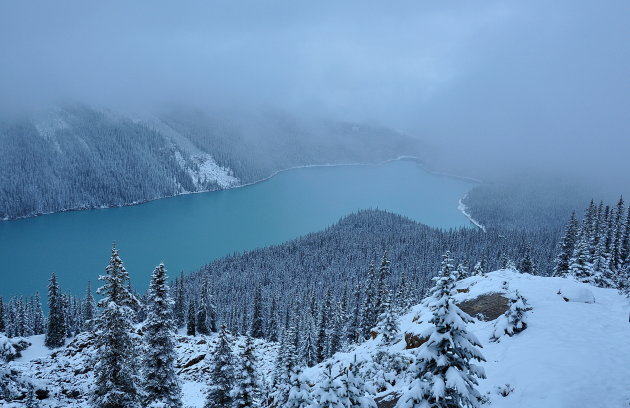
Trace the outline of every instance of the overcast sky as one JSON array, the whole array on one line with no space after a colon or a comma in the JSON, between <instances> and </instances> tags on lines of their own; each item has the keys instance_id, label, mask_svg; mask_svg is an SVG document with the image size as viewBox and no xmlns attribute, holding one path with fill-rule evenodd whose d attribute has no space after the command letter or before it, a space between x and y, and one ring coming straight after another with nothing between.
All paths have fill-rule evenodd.
<instances>
[{"instance_id":1,"label":"overcast sky","mask_svg":"<svg viewBox=\"0 0 630 408\"><path fill-rule=\"evenodd\" d=\"M630 1L552 0L463 2L423 1L242 1L41 1L8 0L0 2L0 109L5 111L69 99L124 109L153 108L172 103L199 106L271 107L299 113L310 112L351 120L377 122L443 146L453 146L453 160L465 162L528 162L533 165L597 169L601 175L612 172L628 174L629 165L619 163L630 155Z\"/></svg>"}]
</instances>

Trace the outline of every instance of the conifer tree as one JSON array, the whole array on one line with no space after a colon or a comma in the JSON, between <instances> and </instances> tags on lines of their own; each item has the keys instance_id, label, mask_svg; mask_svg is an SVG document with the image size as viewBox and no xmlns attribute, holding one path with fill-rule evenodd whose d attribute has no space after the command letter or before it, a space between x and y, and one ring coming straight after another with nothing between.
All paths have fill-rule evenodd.
<instances>
[{"instance_id":1,"label":"conifer tree","mask_svg":"<svg viewBox=\"0 0 630 408\"><path fill-rule=\"evenodd\" d=\"M32 301L32 317L33 333L38 335L47 332L45 327L46 321L42 308L41 300L40 296L39 291L37 291ZM1 316L1 309L0 314Z\"/></svg>"},{"instance_id":2,"label":"conifer tree","mask_svg":"<svg viewBox=\"0 0 630 408\"><path fill-rule=\"evenodd\" d=\"M196 313L196 331L200 333L205 335L209 334L209 331L207 323L207 306L204 297L201 297L200 304L198 309Z\"/></svg>"},{"instance_id":3,"label":"conifer tree","mask_svg":"<svg viewBox=\"0 0 630 408\"><path fill-rule=\"evenodd\" d=\"M0 295L0 333L5 332L6 328L5 325L4 310L4 306L2 297Z\"/></svg>"},{"instance_id":4,"label":"conifer tree","mask_svg":"<svg viewBox=\"0 0 630 408\"><path fill-rule=\"evenodd\" d=\"M344 407L369 408L376 408L376 404L367 391L365 385L365 381L360 377L357 362L356 355L354 356L354 362L344 369L341 378L340 378L342 390L342 400Z\"/></svg>"},{"instance_id":5,"label":"conifer tree","mask_svg":"<svg viewBox=\"0 0 630 408\"><path fill-rule=\"evenodd\" d=\"M96 332L95 343L94 385L92 396L92 405L97 408L139 407L140 394L139 389L136 337L133 333L134 309L140 304L127 287L129 277L114 243L112 247L112 255L106 270L106 275L99 276L99 280L104 282L103 286L98 289L97 293L103 296L98 303L101 312L95 323Z\"/></svg>"},{"instance_id":6,"label":"conifer tree","mask_svg":"<svg viewBox=\"0 0 630 408\"><path fill-rule=\"evenodd\" d=\"M379 269L378 278L378 284L375 304L373 305L375 308L375 314L376 320L385 310L384 302L389 293L389 286L388 281L391 273L390 264L387 251L385 251L381 261L381 265Z\"/></svg>"},{"instance_id":7,"label":"conifer tree","mask_svg":"<svg viewBox=\"0 0 630 408\"><path fill-rule=\"evenodd\" d=\"M363 300L361 309L363 315L361 319L362 327L362 334L363 338L368 338L370 331L377 323L378 315L375 308L377 300L378 286L378 278L373 261L369 266L367 280L367 284L365 292L365 296Z\"/></svg>"},{"instance_id":8,"label":"conifer tree","mask_svg":"<svg viewBox=\"0 0 630 408\"><path fill-rule=\"evenodd\" d=\"M145 352L143 360L143 398L144 406L160 406L166 408L178 408L182 406L181 397L181 388L175 370L174 364L176 360L174 334L175 336L176 328L172 312L173 301L170 296L166 271L162 263L153 270L147 298L147 317L144 327Z\"/></svg>"},{"instance_id":9,"label":"conifer tree","mask_svg":"<svg viewBox=\"0 0 630 408\"><path fill-rule=\"evenodd\" d=\"M531 252L530 248L527 248L518 266L518 271L522 273L533 274L531 275L535 274L535 266L533 261L531 257Z\"/></svg>"},{"instance_id":10,"label":"conifer tree","mask_svg":"<svg viewBox=\"0 0 630 408\"><path fill-rule=\"evenodd\" d=\"M459 281L465 279L469 276L468 272L468 268L463 263L459 263L456 270L455 277L456 275L456 280Z\"/></svg>"},{"instance_id":11,"label":"conifer tree","mask_svg":"<svg viewBox=\"0 0 630 408\"><path fill-rule=\"evenodd\" d=\"M231 407L234 401L232 397L232 390L234 386L234 365L231 347L230 335L225 325L222 325L219 331L218 343L212 352L214 363L210 373L210 382L206 397L204 408L220 408Z\"/></svg>"},{"instance_id":12,"label":"conifer tree","mask_svg":"<svg viewBox=\"0 0 630 408\"><path fill-rule=\"evenodd\" d=\"M401 273L398 286L398 290L396 295L396 299L397 307L400 312L404 312L410 307L409 298L409 286L407 272L407 268L404 268Z\"/></svg>"},{"instance_id":13,"label":"conifer tree","mask_svg":"<svg viewBox=\"0 0 630 408\"><path fill-rule=\"evenodd\" d=\"M247 335L245 341L240 357L240 368L236 380L237 382L233 392L234 408L246 408L258 406L257 401L259 392L258 385L256 378L255 367L256 360L255 360L253 340L251 336Z\"/></svg>"},{"instance_id":14,"label":"conifer tree","mask_svg":"<svg viewBox=\"0 0 630 408\"><path fill-rule=\"evenodd\" d=\"M48 290L48 307L49 309L48 324L45 340L45 345L50 348L55 348L63 346L65 342L66 330L66 326L63 296L60 290L55 273L52 273L49 283Z\"/></svg>"},{"instance_id":15,"label":"conifer tree","mask_svg":"<svg viewBox=\"0 0 630 408\"><path fill-rule=\"evenodd\" d=\"M273 385L274 389L271 396L275 406L282 407L287 403L290 387L290 374L296 365L295 357L296 353L295 345L295 339L296 333L294 326L290 326L284 333L278 353L276 361Z\"/></svg>"},{"instance_id":16,"label":"conifer tree","mask_svg":"<svg viewBox=\"0 0 630 408\"><path fill-rule=\"evenodd\" d=\"M301 366L296 365L292 370L290 374L290 387L287 401L283 408L305 408L310 407L312 402L311 397L311 390L306 377Z\"/></svg>"},{"instance_id":17,"label":"conifer tree","mask_svg":"<svg viewBox=\"0 0 630 408\"><path fill-rule=\"evenodd\" d=\"M185 299L184 280L184 276L183 272L180 272L180 277L175 279L175 294L174 315L177 327L180 328L184 327L185 323Z\"/></svg>"},{"instance_id":18,"label":"conifer tree","mask_svg":"<svg viewBox=\"0 0 630 408\"><path fill-rule=\"evenodd\" d=\"M260 287L257 287L254 295L253 312L252 317L251 336L254 338L260 339L264 338L263 322L262 309L262 293Z\"/></svg>"},{"instance_id":19,"label":"conifer tree","mask_svg":"<svg viewBox=\"0 0 630 408\"><path fill-rule=\"evenodd\" d=\"M516 290L513 294L508 294L509 304L509 310L497 320L491 340L492 341L498 342L503 335L512 336L521 332L527 328L527 312L532 309L527 304L526 299Z\"/></svg>"},{"instance_id":20,"label":"conifer tree","mask_svg":"<svg viewBox=\"0 0 630 408\"><path fill-rule=\"evenodd\" d=\"M415 379L400 399L396 407L407 408L432 407L479 407L481 395L474 387L479 384L477 378L486 378L483 369L470 360L486 361L477 347L481 347L477 338L466 330L466 323L472 322L472 318L462 311L455 303L455 277L450 253L446 252L439 275L434 279L436 283L431 296L426 302L432 314L431 326L420 335L428 340L422 348L415 349L418 357L414 367Z\"/></svg>"},{"instance_id":21,"label":"conifer tree","mask_svg":"<svg viewBox=\"0 0 630 408\"><path fill-rule=\"evenodd\" d=\"M196 320L197 316L196 314L194 301L191 299L189 303L188 311L187 316L187 335L190 336L195 336L196 334Z\"/></svg>"},{"instance_id":22,"label":"conifer tree","mask_svg":"<svg viewBox=\"0 0 630 408\"><path fill-rule=\"evenodd\" d=\"M398 320L391 302L391 295L388 295L384 303L385 307L385 310L379 318L379 322L375 331L381 335L381 342L385 345L389 345L394 344L398 339L398 330L399 332Z\"/></svg>"},{"instance_id":23,"label":"conifer tree","mask_svg":"<svg viewBox=\"0 0 630 408\"><path fill-rule=\"evenodd\" d=\"M83 318L85 322L85 326L87 330L92 331L94 327L94 320L96 316L96 312L95 308L96 306L94 298L92 294L91 283L89 280L86 291L86 298L84 299Z\"/></svg>"},{"instance_id":24,"label":"conifer tree","mask_svg":"<svg viewBox=\"0 0 630 408\"><path fill-rule=\"evenodd\" d=\"M325 366L321 377L313 391L312 397L313 399L312 408L344 408L343 401L343 391L342 386L335 373L332 372L332 363L327 363Z\"/></svg>"},{"instance_id":25,"label":"conifer tree","mask_svg":"<svg viewBox=\"0 0 630 408\"><path fill-rule=\"evenodd\" d=\"M483 258L475 264L472 275L475 276L480 276L485 274L486 261L485 258Z\"/></svg>"},{"instance_id":26,"label":"conifer tree","mask_svg":"<svg viewBox=\"0 0 630 408\"><path fill-rule=\"evenodd\" d=\"M593 275L592 265L589 261L589 254L590 252L588 244L588 237L583 234L577 242L572 256L570 260L569 274L581 282L591 283Z\"/></svg>"}]
</instances>

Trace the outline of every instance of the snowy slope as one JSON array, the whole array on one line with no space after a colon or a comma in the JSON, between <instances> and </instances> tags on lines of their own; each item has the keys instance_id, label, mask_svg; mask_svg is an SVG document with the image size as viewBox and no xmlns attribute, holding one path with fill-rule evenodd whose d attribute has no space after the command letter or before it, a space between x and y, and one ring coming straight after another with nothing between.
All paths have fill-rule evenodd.
<instances>
[{"instance_id":1,"label":"snowy slope","mask_svg":"<svg viewBox=\"0 0 630 408\"><path fill-rule=\"evenodd\" d=\"M468 329L477 336L483 345L482 352L487 361L481 364L488 378L480 382L479 391L489 398L487 406L502 408L621 408L630 406L630 325L628 318L630 307L628 300L614 290L597 288L568 279L532 276L509 270L500 270L483 276L470 277L458 283L458 288L470 291L456 295L457 302L474 299L480 295L503 292L503 282L507 280L510 290L518 290L527 300L532 309L528 315L528 329L512 337L502 337L499 343L490 341L495 321L482 321L477 319ZM362 372L368 376L364 378L378 389L388 377L387 369L374 376L373 362L379 358L377 353L385 351L399 355L398 361L413 360L413 350L405 350L404 333L418 333L428 319L426 307L418 305L400 319L400 341L391 347L380 346L380 336L364 343L348 353L338 353L333 360L335 364L347 365L356 357L359 363L363 362ZM395 373L388 374L397 378L394 385L386 384L386 389L379 392L377 397L395 395L409 382L409 373ZM316 383L324 363L306 371L312 381ZM595 297L595 303L583 303L580 296L590 292ZM559 290L578 300L567 302L557 294ZM504 398L499 391L512 388L511 392Z\"/></svg>"},{"instance_id":2,"label":"snowy slope","mask_svg":"<svg viewBox=\"0 0 630 408\"><path fill-rule=\"evenodd\" d=\"M89 407L87 399L93 378L91 358L93 354L92 339L88 333L82 333L76 337L68 340L65 347L52 351L45 347L43 335L28 337L31 346L22 352L22 357L8 363L8 368L16 370L24 380L35 385L37 389L47 390L49 394L47 398L41 401L41 407ZM177 356L176 371L182 382L184 407L203 407L212 351L218 336L214 335L208 336L199 335L195 337L187 336L180 333L176 339L176 350ZM257 362L257 371L261 377L261 383L264 387L272 377L271 373L277 354L276 344L255 339L254 343ZM244 343L244 337L234 336L233 351L236 355ZM0 400L0 407L12 408L25 406L22 402L4 403Z\"/></svg>"}]
</instances>

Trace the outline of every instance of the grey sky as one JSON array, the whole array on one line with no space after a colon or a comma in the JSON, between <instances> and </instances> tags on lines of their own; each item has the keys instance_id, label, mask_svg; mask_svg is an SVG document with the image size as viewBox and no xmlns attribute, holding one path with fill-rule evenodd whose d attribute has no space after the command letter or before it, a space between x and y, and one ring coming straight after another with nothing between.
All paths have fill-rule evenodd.
<instances>
[{"instance_id":1,"label":"grey sky","mask_svg":"<svg viewBox=\"0 0 630 408\"><path fill-rule=\"evenodd\" d=\"M528 162L534 166L584 166L604 171L627 172L618 162L630 152L630 1L552 1L422 2L322 1L316 2L235 0L187 2L3 1L0 5L0 107L3 111L67 98L121 108L151 108L174 102L197 106L269 106L296 112L313 112L346 119L378 122L405 132L453 148L453 160L465 162L464 171L475 161Z\"/></svg>"}]
</instances>

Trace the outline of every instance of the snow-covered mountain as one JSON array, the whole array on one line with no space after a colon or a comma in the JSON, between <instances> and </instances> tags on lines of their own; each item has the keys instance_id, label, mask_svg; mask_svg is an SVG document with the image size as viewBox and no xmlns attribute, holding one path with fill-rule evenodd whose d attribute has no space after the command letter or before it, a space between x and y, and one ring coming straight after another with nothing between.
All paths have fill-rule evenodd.
<instances>
[{"instance_id":1,"label":"snow-covered mountain","mask_svg":"<svg viewBox=\"0 0 630 408\"><path fill-rule=\"evenodd\" d=\"M630 405L630 336L630 302L613 289L602 289L567 278L542 277L519 273L513 270L499 270L488 274L470 277L458 282L455 300L461 309L474 317L466 329L478 338L486 361L480 363L487 377L480 380L478 388L485 401L484 406L503 408L581 408L624 408ZM316 366L306 369L304 374L313 389L317 388L329 369L333 374L352 364L356 365L362 381L380 407L393 407L408 387L413 377L413 362L425 345L421 334L429 329L430 314L426 302L412 307L398 318L395 336L385 345L382 333L373 332L374 338L343 352ZM66 346L52 352L43 347L42 335L25 339L33 345L22 351L22 356L8 363L7 367L16 377L30 378L43 398L41 406L87 406L84 400L91 380L91 337L82 333ZM217 336L188 337L180 333L177 338L177 371L183 384L185 406L202 407L207 370L212 361L210 354ZM491 339L495 333L502 334L510 299L517 292L522 296L529 309L525 315L526 329L512 336L502 335L496 340ZM256 340L258 376L266 387L271 383L279 344ZM17 402L6 406L13 407L23 406ZM235 345L242 343L242 338L236 338Z\"/></svg>"},{"instance_id":2,"label":"snow-covered mountain","mask_svg":"<svg viewBox=\"0 0 630 408\"><path fill-rule=\"evenodd\" d=\"M247 184L267 178L279 171L298 166L323 164L376 163L406 155L421 155L420 142L386 128L327 120L309 120L279 113L252 114L241 112L193 112L189 110L173 110L159 114L138 114L122 113L80 105L70 105L13 118L0 117L0 219L13 219L66 210L120 206L191 192L209 191Z\"/></svg>"}]
</instances>

